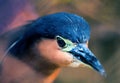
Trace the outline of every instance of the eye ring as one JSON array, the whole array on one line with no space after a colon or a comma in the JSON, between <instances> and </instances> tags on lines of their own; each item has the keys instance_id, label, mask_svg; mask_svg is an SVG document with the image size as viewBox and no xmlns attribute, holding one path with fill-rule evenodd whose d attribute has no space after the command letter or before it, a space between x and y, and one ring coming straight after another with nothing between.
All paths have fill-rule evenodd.
<instances>
[{"instance_id":1,"label":"eye ring","mask_svg":"<svg viewBox=\"0 0 120 83\"><path fill-rule=\"evenodd\" d=\"M66 46L66 42L60 37L56 37L58 45L62 48L65 48Z\"/></svg>"}]
</instances>

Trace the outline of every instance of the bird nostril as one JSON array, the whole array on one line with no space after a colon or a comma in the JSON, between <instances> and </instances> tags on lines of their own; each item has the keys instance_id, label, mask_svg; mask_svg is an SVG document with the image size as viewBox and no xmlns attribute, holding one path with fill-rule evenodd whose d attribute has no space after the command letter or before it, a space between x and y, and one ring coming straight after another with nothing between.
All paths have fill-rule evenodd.
<instances>
[{"instance_id":1,"label":"bird nostril","mask_svg":"<svg viewBox=\"0 0 120 83\"><path fill-rule=\"evenodd\" d=\"M83 53L84 51L84 49L83 48L79 48L79 51Z\"/></svg>"}]
</instances>

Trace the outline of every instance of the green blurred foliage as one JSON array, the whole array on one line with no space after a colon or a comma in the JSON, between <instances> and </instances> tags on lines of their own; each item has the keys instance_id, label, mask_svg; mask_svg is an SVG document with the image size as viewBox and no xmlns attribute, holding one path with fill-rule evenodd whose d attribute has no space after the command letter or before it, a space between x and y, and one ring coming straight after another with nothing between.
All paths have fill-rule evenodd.
<instances>
[{"instance_id":1,"label":"green blurred foliage","mask_svg":"<svg viewBox=\"0 0 120 83\"><path fill-rule=\"evenodd\" d=\"M89 45L89 46L91 49L100 60L102 64L103 64L105 68L107 73L107 77L106 78L99 76L99 74L92 70L87 68L75 68L77 69L69 68L65 68L59 76L55 82L56 83L120 83L120 78L119 80L120 74L120 43L119 45L120 41L120 10L119 12L120 6L120 0L32 0L32 2L34 2L36 9L40 16L52 13L63 11L68 12L75 13L79 15L84 17L89 23L92 29L91 32L91 39Z\"/></svg>"}]
</instances>

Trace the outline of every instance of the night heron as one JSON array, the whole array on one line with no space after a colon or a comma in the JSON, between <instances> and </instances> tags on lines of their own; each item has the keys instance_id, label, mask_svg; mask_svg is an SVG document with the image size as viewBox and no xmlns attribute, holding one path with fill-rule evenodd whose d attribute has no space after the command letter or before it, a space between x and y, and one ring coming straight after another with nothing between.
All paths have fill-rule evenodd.
<instances>
[{"instance_id":1,"label":"night heron","mask_svg":"<svg viewBox=\"0 0 120 83\"><path fill-rule=\"evenodd\" d=\"M105 71L104 69L98 60L94 55L89 49L88 46L88 42L90 38L90 28L87 22L81 17L77 15L69 13L64 12L60 12L58 13L52 14L41 17L33 21L32 21L28 24L21 27L14 31L14 30L10 32L11 34L9 38L8 36L9 41L9 45L8 43L6 54L10 54L14 57L30 66L33 69L37 72L40 72L42 75L47 76L51 76L51 74L54 78L58 75L53 75L57 69L68 66L73 67L78 67L82 65L92 68L99 72L101 75L105 75Z\"/></svg>"}]
</instances>

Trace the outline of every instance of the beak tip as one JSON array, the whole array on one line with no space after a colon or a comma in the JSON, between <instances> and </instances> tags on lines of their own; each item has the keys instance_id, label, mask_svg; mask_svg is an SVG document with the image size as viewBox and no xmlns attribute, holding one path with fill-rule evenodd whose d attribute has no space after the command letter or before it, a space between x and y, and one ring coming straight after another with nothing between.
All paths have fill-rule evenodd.
<instances>
[{"instance_id":1,"label":"beak tip","mask_svg":"<svg viewBox=\"0 0 120 83\"><path fill-rule=\"evenodd\" d=\"M99 72L103 77L107 77L107 75L104 69Z\"/></svg>"},{"instance_id":2,"label":"beak tip","mask_svg":"<svg viewBox=\"0 0 120 83\"><path fill-rule=\"evenodd\" d=\"M102 76L107 77L107 75L105 71L101 73Z\"/></svg>"}]
</instances>

